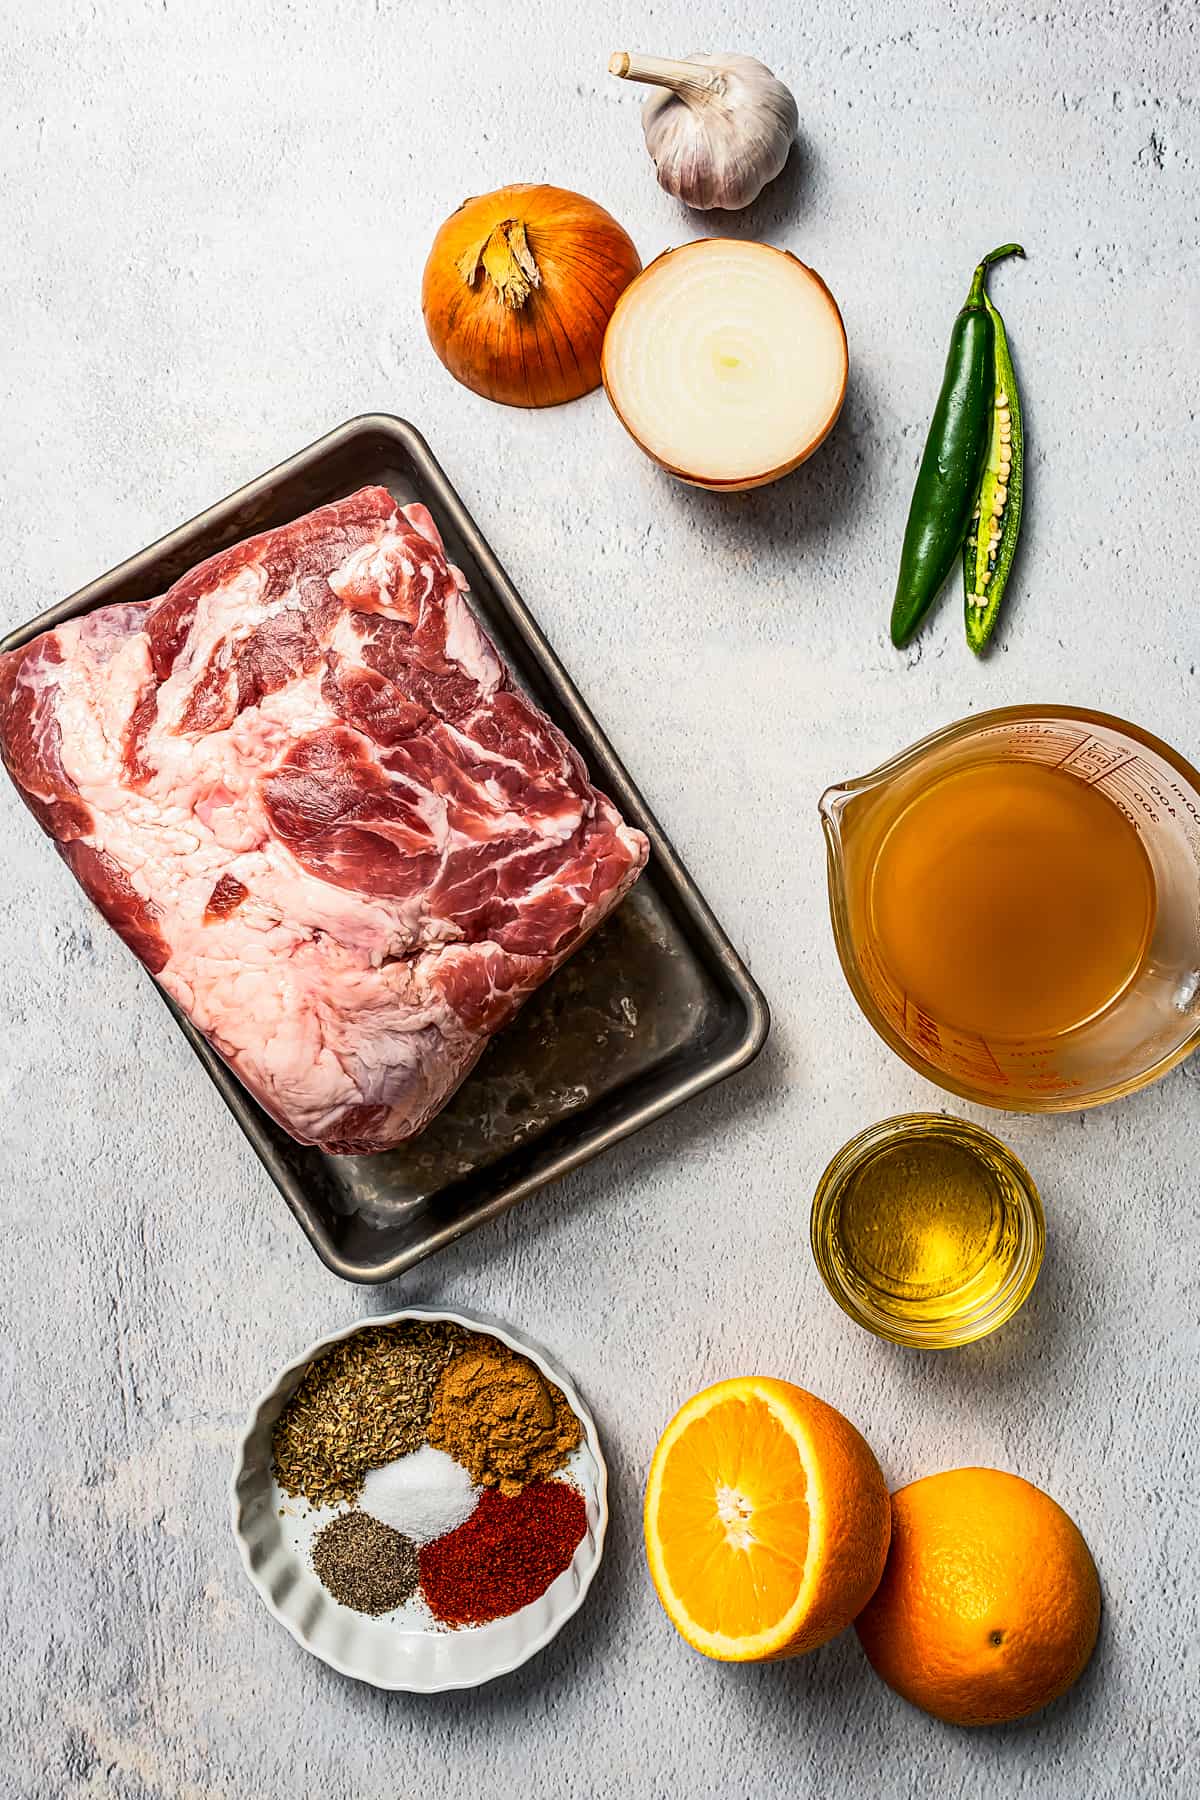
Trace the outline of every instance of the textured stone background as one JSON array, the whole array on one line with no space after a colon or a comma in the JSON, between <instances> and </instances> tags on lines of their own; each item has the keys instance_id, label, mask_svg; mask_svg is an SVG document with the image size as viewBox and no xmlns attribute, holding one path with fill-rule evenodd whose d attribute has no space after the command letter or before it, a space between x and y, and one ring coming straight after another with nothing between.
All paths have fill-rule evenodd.
<instances>
[{"instance_id":1,"label":"textured stone background","mask_svg":"<svg viewBox=\"0 0 1200 1800\"><path fill-rule=\"evenodd\" d=\"M43 1796L723 1795L1181 1796L1198 1792L1196 1067L1100 1114L1001 1125L1043 1186L1051 1231L1044 1275L1024 1314L993 1341L943 1358L902 1353L855 1331L826 1298L806 1250L806 1205L827 1156L865 1122L939 1097L886 1052L857 1013L834 961L814 803L821 788L965 711L1034 697L1073 700L1134 716L1196 756L1197 178L1197 15L1188 0L1047 6L814 0L802 7L520 5L422 0L43 1L2 14L1 621L20 621L352 413L392 409L419 423L612 736L773 1002L775 1033L753 1071L379 1294L347 1290L318 1265L149 987L5 789L0 897L0 1166L4 1211L2 1390L4 1794ZM298 1346L358 1313L420 1298L492 1309L556 1348L595 1404L616 1476L611 1553L588 1608L520 1675L463 1698L390 1698L332 1675L276 1628L239 1572L226 1517L231 1446L249 1400ZM641 147L636 98L604 74L614 47L665 53L726 46L757 52L795 85L803 142L769 197L727 228L790 245L824 273L844 307L854 374L843 421L821 455L776 491L722 501L673 486L640 458L597 397L542 416L492 408L451 383L425 344L418 275L435 224L464 196L513 178L550 178L606 201L649 255L707 228L659 192ZM912 1712L874 1679L851 1634L800 1664L745 1671L702 1663L675 1638L653 1601L639 1556L639 1487L656 1434L679 1400L707 1380L750 1368L793 1376L846 1410L868 1434L894 1483L956 1463L997 1463L1048 1487L1080 1521L1100 1565L1107 1609L1099 1652L1077 1691L1030 1725L967 1735ZM906 659L883 636L897 545L952 314L979 253L1013 235L1031 254L996 277L1027 391L1031 458L1028 542L997 653L974 664L952 600Z\"/></svg>"}]
</instances>

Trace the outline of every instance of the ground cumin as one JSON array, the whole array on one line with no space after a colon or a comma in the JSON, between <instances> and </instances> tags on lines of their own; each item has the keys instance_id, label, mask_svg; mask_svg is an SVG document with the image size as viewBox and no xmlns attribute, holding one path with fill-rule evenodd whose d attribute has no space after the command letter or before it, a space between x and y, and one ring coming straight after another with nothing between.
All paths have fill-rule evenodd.
<instances>
[{"instance_id":1,"label":"ground cumin","mask_svg":"<svg viewBox=\"0 0 1200 1800\"><path fill-rule=\"evenodd\" d=\"M560 1390L547 1382L530 1362L493 1339L485 1348L470 1347L454 1357L440 1374L428 1427L428 1441L464 1464L476 1486L495 1487L504 1495L513 1495L559 1468L581 1441L581 1425Z\"/></svg>"}]
</instances>

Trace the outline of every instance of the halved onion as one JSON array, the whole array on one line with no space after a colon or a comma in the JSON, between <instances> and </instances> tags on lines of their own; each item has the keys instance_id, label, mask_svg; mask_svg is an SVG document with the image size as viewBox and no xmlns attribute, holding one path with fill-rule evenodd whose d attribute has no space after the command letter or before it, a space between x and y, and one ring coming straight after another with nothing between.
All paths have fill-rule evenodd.
<instances>
[{"instance_id":1,"label":"halved onion","mask_svg":"<svg viewBox=\"0 0 1200 1800\"><path fill-rule=\"evenodd\" d=\"M603 344L602 373L607 395L626 429L648 455L676 477L707 489L736 490L767 484L794 469L818 447L833 426L843 403L848 370L847 340L838 306L820 277L790 253L764 244L734 239L702 239L662 254L625 289L609 321Z\"/></svg>"}]
</instances>

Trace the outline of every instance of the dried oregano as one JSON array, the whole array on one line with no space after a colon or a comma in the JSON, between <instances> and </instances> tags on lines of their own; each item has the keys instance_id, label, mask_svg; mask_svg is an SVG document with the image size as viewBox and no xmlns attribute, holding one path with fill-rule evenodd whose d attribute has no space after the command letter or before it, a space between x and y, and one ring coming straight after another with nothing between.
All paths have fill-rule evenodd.
<instances>
[{"instance_id":1,"label":"dried oregano","mask_svg":"<svg viewBox=\"0 0 1200 1800\"><path fill-rule=\"evenodd\" d=\"M282 1491L322 1507L357 1500L366 1470L389 1463L424 1443L439 1378L450 1357L479 1339L449 1322L406 1321L396 1325L367 1328L340 1342L313 1362L273 1429L274 1473Z\"/></svg>"}]
</instances>

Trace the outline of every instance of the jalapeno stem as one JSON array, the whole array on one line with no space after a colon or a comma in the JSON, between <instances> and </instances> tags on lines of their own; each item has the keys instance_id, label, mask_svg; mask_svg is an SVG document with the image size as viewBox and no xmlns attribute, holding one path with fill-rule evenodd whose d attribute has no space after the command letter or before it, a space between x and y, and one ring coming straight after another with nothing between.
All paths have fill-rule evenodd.
<instances>
[{"instance_id":1,"label":"jalapeno stem","mask_svg":"<svg viewBox=\"0 0 1200 1800\"><path fill-rule=\"evenodd\" d=\"M975 270L964 310L982 309L984 302L984 285L988 268L999 261L1015 255L1024 258L1025 254L1023 247L1015 243L1010 243L997 248L984 257Z\"/></svg>"}]
</instances>

